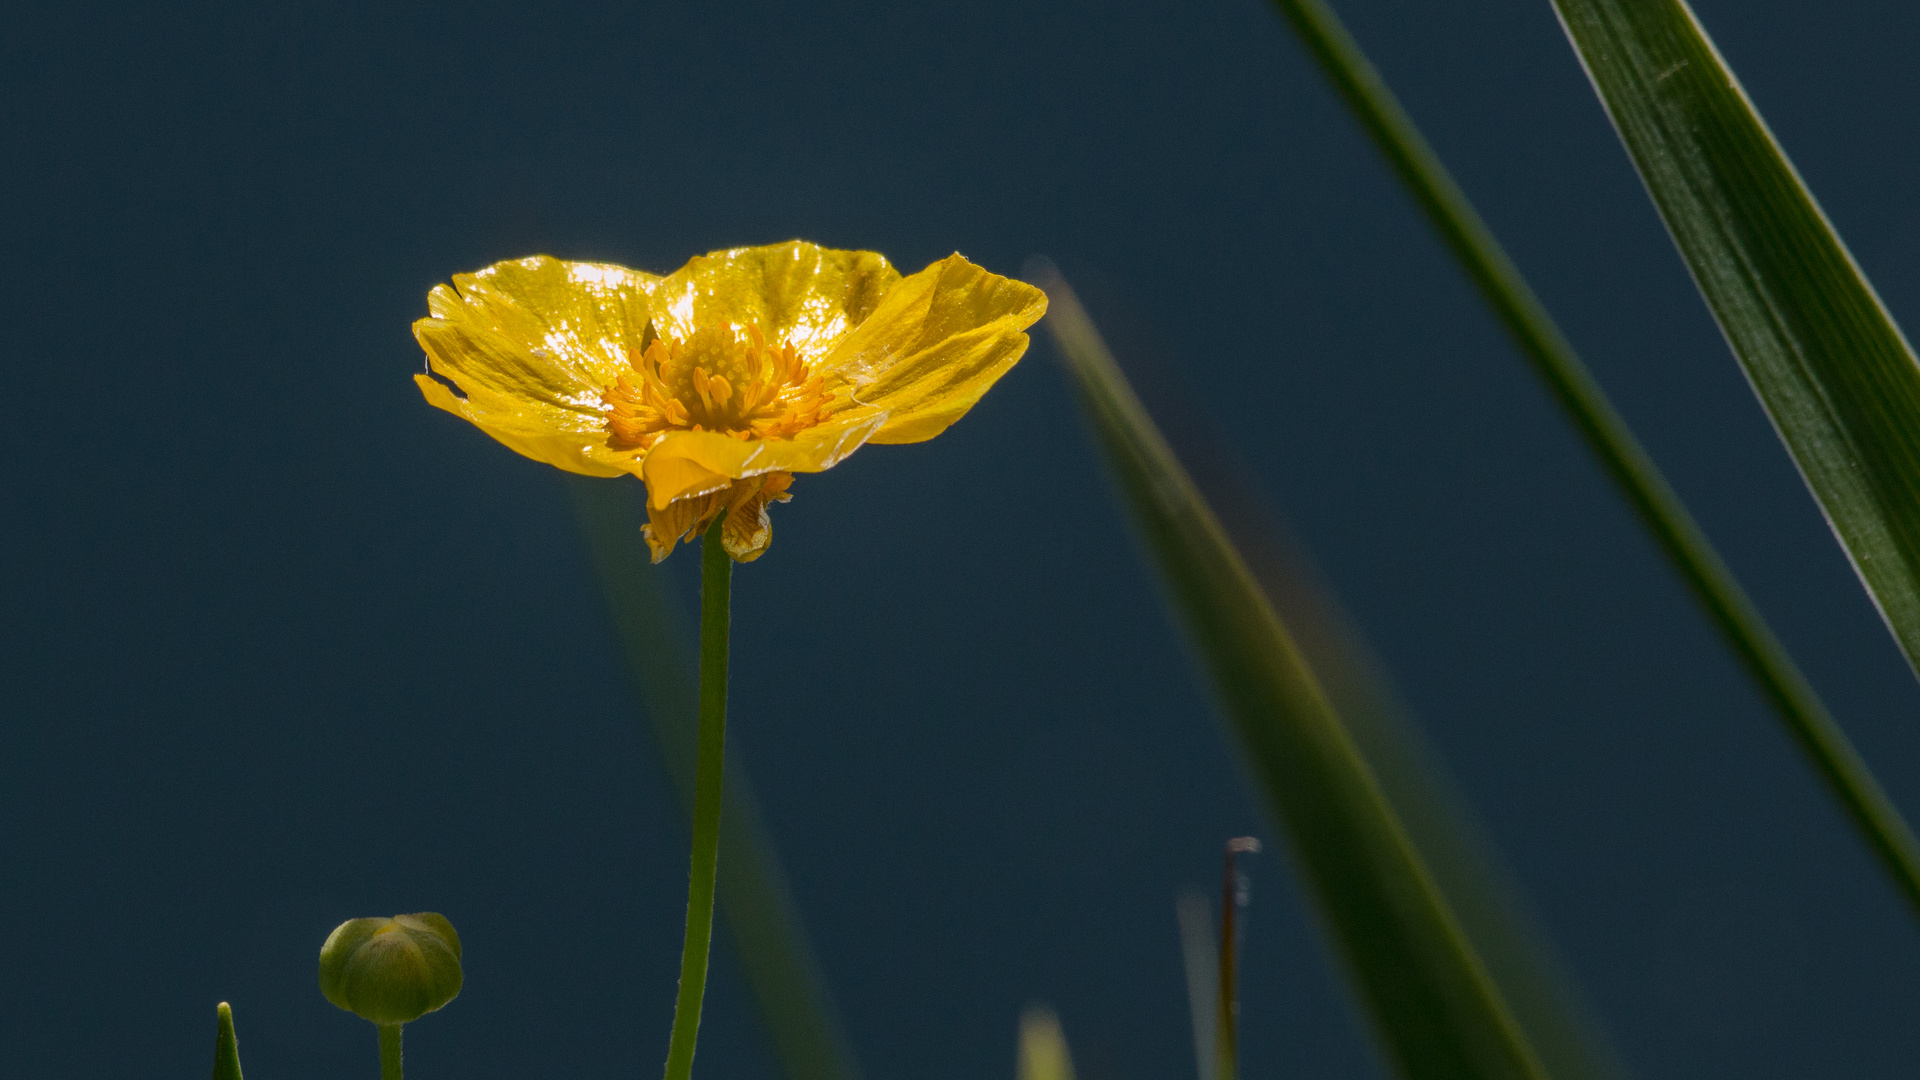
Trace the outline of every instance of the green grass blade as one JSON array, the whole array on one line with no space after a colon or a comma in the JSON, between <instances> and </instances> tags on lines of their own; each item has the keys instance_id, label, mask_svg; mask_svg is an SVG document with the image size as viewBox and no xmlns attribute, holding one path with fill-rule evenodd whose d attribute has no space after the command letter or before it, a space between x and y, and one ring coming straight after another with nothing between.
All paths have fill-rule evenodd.
<instances>
[{"instance_id":1,"label":"green grass blade","mask_svg":"<svg viewBox=\"0 0 1920 1080\"><path fill-rule=\"evenodd\" d=\"M1196 1061L1196 1080L1217 1080L1217 1056L1216 1045L1219 983L1217 946L1211 913L1211 902L1199 892L1190 890L1181 894L1176 902L1176 916L1181 940Z\"/></svg>"},{"instance_id":2,"label":"green grass blade","mask_svg":"<svg viewBox=\"0 0 1920 1080\"><path fill-rule=\"evenodd\" d=\"M1262 795L1289 836L1298 867L1390 1054L1407 1078L1542 1080L1550 1075L1461 926L1407 830L1298 647L1212 512L1128 385L1072 292L1049 266L1029 268L1050 297L1049 328L1055 337L1094 432L1178 620L1184 626Z\"/></svg>"},{"instance_id":3,"label":"green grass blade","mask_svg":"<svg viewBox=\"0 0 1920 1080\"><path fill-rule=\"evenodd\" d=\"M229 1003L221 1002L217 1007L216 1049L212 1080L243 1080L241 1067L237 1049L237 1042Z\"/></svg>"},{"instance_id":4,"label":"green grass blade","mask_svg":"<svg viewBox=\"0 0 1920 1080\"><path fill-rule=\"evenodd\" d=\"M738 760L728 760L722 817L718 902L777 1058L789 1080L860 1080L861 1073L801 921L744 768ZM651 734L688 810L692 806L698 703L694 669L684 629L638 530L645 520L640 485L568 476L566 483L622 645L651 722Z\"/></svg>"},{"instance_id":5,"label":"green grass blade","mask_svg":"<svg viewBox=\"0 0 1920 1080\"><path fill-rule=\"evenodd\" d=\"M1440 160L1332 10L1321 0L1274 0L1362 123L1696 596L1909 902L1920 911L1920 842L1758 611ZM1637 21L1670 9L1670 0L1573 0L1561 10L1606 11L1617 27L1632 10ZM1910 591L1912 571L1899 555L1876 555L1890 567ZM1908 357L1904 376L1911 385L1902 401L1920 402L1920 378ZM1920 507L1907 487L1906 513L1920 539ZM1865 297L1884 320L1877 301L1855 273ZM1920 427L1910 428L1907 445L1920 446ZM1905 357L1904 343L1888 321L1885 325ZM1834 238L1835 251L1851 272L1852 265ZM1721 88L1745 105L1736 85ZM1755 131L1773 147L1754 116ZM1819 212L1807 198L1806 207L1816 220ZM1685 8L1673 7L1691 28ZM1844 437L1825 445L1847 446ZM1777 159L1795 185L1789 166Z\"/></svg>"},{"instance_id":6,"label":"green grass blade","mask_svg":"<svg viewBox=\"0 0 1920 1080\"><path fill-rule=\"evenodd\" d=\"M1920 669L1920 373L1912 349L1689 8L1679 0L1555 0L1562 23L1682 255L1759 397L1909 662Z\"/></svg>"},{"instance_id":7,"label":"green grass blade","mask_svg":"<svg viewBox=\"0 0 1920 1080\"><path fill-rule=\"evenodd\" d=\"M1263 496L1226 462L1224 454L1189 437L1175 440L1175 452L1192 467L1201 496L1219 510L1222 526L1294 639L1430 871L1435 882L1549 1073L1561 1080L1619 1080L1626 1075L1611 1044L1563 972L1556 955L1506 869L1383 672L1382 666L1304 551L1295 544Z\"/></svg>"},{"instance_id":8,"label":"green grass blade","mask_svg":"<svg viewBox=\"0 0 1920 1080\"><path fill-rule=\"evenodd\" d=\"M1016 1069L1016 1080L1076 1080L1069 1049L1057 1016L1045 1006L1031 1006L1023 1013L1020 1023Z\"/></svg>"}]
</instances>

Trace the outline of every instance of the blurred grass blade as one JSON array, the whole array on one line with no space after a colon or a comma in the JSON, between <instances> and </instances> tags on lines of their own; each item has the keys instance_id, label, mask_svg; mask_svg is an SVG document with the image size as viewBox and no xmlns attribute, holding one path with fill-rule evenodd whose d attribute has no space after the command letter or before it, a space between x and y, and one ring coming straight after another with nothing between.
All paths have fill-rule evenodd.
<instances>
[{"instance_id":1,"label":"blurred grass blade","mask_svg":"<svg viewBox=\"0 0 1920 1080\"><path fill-rule=\"evenodd\" d=\"M1562 23L1681 253L1758 395L1909 662L1920 670L1920 371L1911 348L1690 9L1681 0L1555 0Z\"/></svg>"},{"instance_id":2,"label":"blurred grass blade","mask_svg":"<svg viewBox=\"0 0 1920 1080\"><path fill-rule=\"evenodd\" d=\"M1196 1080L1216 1080L1217 1052L1216 1044L1219 977L1217 948L1211 913L1211 902L1195 889L1180 894L1176 906L1186 977L1196 1060Z\"/></svg>"},{"instance_id":3,"label":"blurred grass blade","mask_svg":"<svg viewBox=\"0 0 1920 1080\"><path fill-rule=\"evenodd\" d=\"M1449 905L1376 777L1254 578L1132 391L1074 296L1050 265L1035 263L1027 272L1051 298L1047 325L1055 337L1095 434L1179 622L1185 627L1264 799L1288 834L1299 870L1391 1057L1408 1078L1500 1078L1510 1080L1551 1076Z\"/></svg>"},{"instance_id":4,"label":"blurred grass blade","mask_svg":"<svg viewBox=\"0 0 1920 1080\"><path fill-rule=\"evenodd\" d=\"M1557 955L1475 821L1467 815L1445 774L1343 616L1314 580L1291 568L1269 571L1251 551L1261 580L1338 712L1430 871L1436 885L1549 1073L1561 1080L1619 1080L1626 1075L1614 1051L1582 999L1568 983Z\"/></svg>"},{"instance_id":5,"label":"blurred grass blade","mask_svg":"<svg viewBox=\"0 0 1920 1080\"><path fill-rule=\"evenodd\" d=\"M1067 1043L1057 1017L1051 1010L1041 1006L1031 1006L1023 1013L1020 1024L1016 1080L1074 1080L1075 1076Z\"/></svg>"},{"instance_id":6,"label":"blurred grass blade","mask_svg":"<svg viewBox=\"0 0 1920 1080\"><path fill-rule=\"evenodd\" d=\"M1914 908L1920 911L1920 843L1808 682L1621 417L1518 270L1349 33L1323 0L1273 0L1365 127L1527 357L1693 591L1829 787ZM1837 413L1813 398L1830 391L1841 394L1833 402L1848 401L1845 410L1855 415L1872 414L1883 433L1920 453L1920 428L1913 423L1920 415L1911 406L1920 399L1920 373L1915 373L1905 345L1835 239L1827 231L1835 256L1859 285L1861 297L1880 318L1905 364L1899 380L1905 389L1878 404L1875 395L1884 392L1855 378L1827 388L1808 382L1812 395L1789 400L1790 418L1783 420L1757 375L1753 378L1783 432ZM1789 280L1784 276L1764 287L1766 274L1787 275L1800 250L1766 239L1774 223L1765 207L1751 207L1753 225L1743 233L1731 216L1734 205L1726 199L1707 207L1701 202L1711 191L1696 192L1695 210L1704 216L1692 221L1692 227L1712 233L1717 222L1721 235L1749 234L1755 249L1786 255L1777 265L1762 266L1730 248L1704 253L1710 263L1717 258L1746 261L1709 267L1713 274L1748 283L1752 294L1733 301L1735 309L1754 322L1790 335L1801 324L1784 321L1759 304L1758 295ZM1584 12L1582 26L1623 28L1665 19L1664 13L1678 13L1727 83L1719 89L1745 109L1745 101L1685 11L1668 0L1571 0L1562 4L1563 21L1571 28L1574 24L1567 12ZM1911 478L1901 487L1885 469L1872 475L1847 473L1849 436L1826 434L1811 436L1808 446L1827 446L1828 466L1837 466L1856 494L1871 486L1902 497L1898 517L1914 531L1899 534L1910 539L1920 539L1920 504L1912 497L1920 478L1911 455L1901 459ZM1912 605L1913 570L1901 552L1880 548L1856 552L1840 517L1823 492L1821 499L1859 567L1871 559L1876 572L1897 579ZM1690 155L1686 170L1670 159L1660 174L1683 188L1699 179L1706 153L1698 142L1673 145L1675 152ZM1702 65L1670 60L1664 66L1636 67L1648 86L1679 78L1711 81ZM1590 73L1617 68L1632 58L1649 56L1645 49L1621 51L1619 36L1606 32L1600 67L1586 57ZM1808 307L1803 322L1850 322L1836 309L1817 319L1811 317L1829 300L1796 292L1795 299ZM1787 180L1805 196L1756 117L1751 117L1756 137L1765 142ZM1685 140L1693 113L1669 114L1672 137ZM1781 373L1792 382L1808 358L1796 352L1782 360ZM1883 414L1905 416L1909 435L1903 435ZM1807 212L1823 231L1826 225L1809 198L1804 199ZM1818 494L1822 486L1803 458L1801 467ZM1795 281L1805 278L1811 267L1793 267L1789 276ZM1899 624L1883 599L1879 601L1891 624ZM1873 573L1861 571L1879 600ZM1711 296L1713 292L1696 263L1695 273ZM1757 182L1754 176L1744 176L1740 183L1750 187ZM1800 451L1789 432L1789 443L1798 458ZM1658 198L1661 183L1648 179ZM1650 176L1647 164L1641 163L1642 176ZM1604 85L1601 96L1613 107ZM1582 37L1570 29L1578 45ZM1592 14L1605 10L1605 19ZM1849 502L1858 511L1864 504Z\"/></svg>"},{"instance_id":7,"label":"blurred grass blade","mask_svg":"<svg viewBox=\"0 0 1920 1080\"><path fill-rule=\"evenodd\" d=\"M1563 972L1557 956L1494 850L1355 626L1266 499L1237 469L1203 423L1174 423L1169 441L1252 573L1301 652L1407 830L1436 883L1550 1074L1562 1080L1618 1080L1625 1075L1614 1049ZM1155 401L1173 395L1164 386Z\"/></svg>"},{"instance_id":8,"label":"blurred grass blade","mask_svg":"<svg viewBox=\"0 0 1920 1080\"><path fill-rule=\"evenodd\" d=\"M738 761L728 760L721 836L722 868L718 878L718 901L777 1057L789 1080L860 1080L861 1074L793 901L745 771ZM686 808L691 808L695 756L697 692L693 662L679 617L638 529L644 521L640 485L569 476L566 483L632 673L651 720L652 734Z\"/></svg>"}]
</instances>

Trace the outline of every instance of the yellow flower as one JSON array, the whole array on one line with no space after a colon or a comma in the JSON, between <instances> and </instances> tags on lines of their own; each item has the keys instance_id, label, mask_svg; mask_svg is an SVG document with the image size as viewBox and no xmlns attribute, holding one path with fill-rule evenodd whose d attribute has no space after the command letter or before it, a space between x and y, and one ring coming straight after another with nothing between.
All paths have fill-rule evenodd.
<instances>
[{"instance_id":1,"label":"yellow flower","mask_svg":"<svg viewBox=\"0 0 1920 1080\"><path fill-rule=\"evenodd\" d=\"M1035 287L987 272L956 254L904 278L878 253L829 249L798 241L711 253L666 276L541 256L496 264L429 293L430 316L413 324L434 376L414 376L429 403L468 420L519 454L591 477L632 474L645 481L650 521L645 531L656 562L728 510L722 541L734 560L751 561L771 542L766 506L787 499L793 473L829 469L865 443L913 443L934 437L958 419L1025 353L1028 327L1047 309L1045 295Z\"/></svg>"}]
</instances>

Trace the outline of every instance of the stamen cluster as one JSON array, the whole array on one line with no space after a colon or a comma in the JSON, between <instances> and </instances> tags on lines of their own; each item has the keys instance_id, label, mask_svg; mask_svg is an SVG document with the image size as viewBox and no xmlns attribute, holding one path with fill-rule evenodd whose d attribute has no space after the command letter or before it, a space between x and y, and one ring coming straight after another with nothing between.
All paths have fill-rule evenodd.
<instances>
[{"instance_id":1,"label":"stamen cluster","mask_svg":"<svg viewBox=\"0 0 1920 1080\"><path fill-rule=\"evenodd\" d=\"M834 397L788 342L770 347L758 327L748 326L743 337L730 326L702 327L684 341L653 335L650 324L644 349L629 358L629 371L601 393L609 408L607 425L616 449L646 448L669 430L715 431L741 439L786 439L833 416Z\"/></svg>"}]
</instances>

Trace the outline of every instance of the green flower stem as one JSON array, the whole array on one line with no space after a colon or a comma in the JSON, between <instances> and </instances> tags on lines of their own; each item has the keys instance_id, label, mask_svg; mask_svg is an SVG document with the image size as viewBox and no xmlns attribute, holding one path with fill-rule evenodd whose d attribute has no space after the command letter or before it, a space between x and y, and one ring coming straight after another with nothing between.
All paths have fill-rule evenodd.
<instances>
[{"instance_id":1,"label":"green flower stem","mask_svg":"<svg viewBox=\"0 0 1920 1080\"><path fill-rule=\"evenodd\" d=\"M728 874L717 881L716 893L722 924L730 927L744 971L786 1080L862 1080L862 1073L843 1026L742 763L734 759L727 764L720 843L727 854ZM645 724L691 820L695 784L698 702L692 634L683 634L677 609L667 596L663 568L651 565L640 531L645 518L644 493L634 485L566 474L566 484L649 724Z\"/></svg>"},{"instance_id":2,"label":"green flower stem","mask_svg":"<svg viewBox=\"0 0 1920 1080\"><path fill-rule=\"evenodd\" d=\"M1480 216L1348 31L1323 0L1273 0L1366 129L1677 569L1912 906L1920 913L1920 842L1785 649Z\"/></svg>"},{"instance_id":3,"label":"green flower stem","mask_svg":"<svg viewBox=\"0 0 1920 1080\"><path fill-rule=\"evenodd\" d=\"M701 545L702 564L699 711L689 896L679 989L665 1072L665 1080L687 1080L691 1075L710 955L721 824L732 560L723 547L721 533L726 515L724 511L707 531Z\"/></svg>"},{"instance_id":4,"label":"green flower stem","mask_svg":"<svg viewBox=\"0 0 1920 1080\"><path fill-rule=\"evenodd\" d=\"M382 1080L403 1080L402 1059L402 1025L378 1025Z\"/></svg>"}]
</instances>

